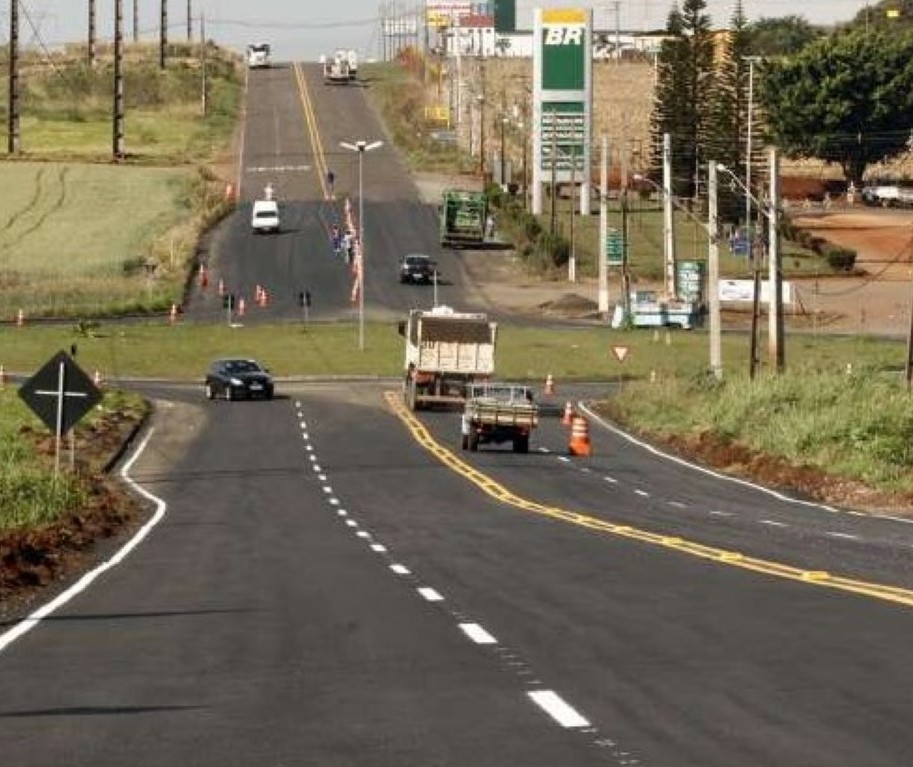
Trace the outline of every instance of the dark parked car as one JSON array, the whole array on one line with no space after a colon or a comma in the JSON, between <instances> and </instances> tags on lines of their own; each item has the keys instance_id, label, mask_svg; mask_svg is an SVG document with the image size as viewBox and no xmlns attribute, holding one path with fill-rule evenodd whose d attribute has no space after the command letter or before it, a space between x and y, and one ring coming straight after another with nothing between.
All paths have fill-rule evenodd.
<instances>
[{"instance_id":1,"label":"dark parked car","mask_svg":"<svg viewBox=\"0 0 913 767\"><path fill-rule=\"evenodd\" d=\"M272 377L267 369L252 359L217 359L211 365L205 379L205 395L209 400L219 397L229 400L260 397L272 400L274 393L274 385Z\"/></svg>"},{"instance_id":2,"label":"dark parked car","mask_svg":"<svg viewBox=\"0 0 913 767\"><path fill-rule=\"evenodd\" d=\"M435 280L436 264L429 256L422 254L408 254L402 258L401 262L399 279L401 283L417 283L430 284Z\"/></svg>"}]
</instances>

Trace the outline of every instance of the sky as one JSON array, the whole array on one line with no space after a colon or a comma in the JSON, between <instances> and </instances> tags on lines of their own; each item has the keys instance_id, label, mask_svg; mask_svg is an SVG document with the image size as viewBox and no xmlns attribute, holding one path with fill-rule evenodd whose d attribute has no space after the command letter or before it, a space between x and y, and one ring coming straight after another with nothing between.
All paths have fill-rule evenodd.
<instances>
[{"instance_id":1,"label":"sky","mask_svg":"<svg viewBox=\"0 0 913 767\"><path fill-rule=\"evenodd\" d=\"M383 16L401 15L424 4L417 0L223 0L168 0L169 38L176 41L187 38L187 9L190 4L194 37L199 36L198 18L205 15L207 37L239 51L251 42L270 42L276 60L314 61L337 48L356 48L364 59L381 56L382 46L379 19ZM88 0L20 0L20 45L53 47L86 39ZM748 20L798 14L814 25L848 21L859 11L877 0L765 0L742 0ZM618 0L618 22L623 32L663 28L674 0ZM531 7L593 7L595 27L614 29L616 0L518 0L518 20L531 13ZM123 0L126 40L132 40L134 1L138 4L139 39L157 42L161 0ZM96 0L98 40L111 39L113 32L114 0ZM707 0L707 10L715 26L728 26L736 0ZM9 40L8 22L11 0L0 0L0 19L4 20L2 40Z\"/></svg>"}]
</instances>

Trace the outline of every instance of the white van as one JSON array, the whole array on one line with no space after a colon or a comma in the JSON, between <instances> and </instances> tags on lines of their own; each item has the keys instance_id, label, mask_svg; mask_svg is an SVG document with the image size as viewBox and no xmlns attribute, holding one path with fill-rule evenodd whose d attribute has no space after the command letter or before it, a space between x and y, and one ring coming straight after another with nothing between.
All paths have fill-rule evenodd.
<instances>
[{"instance_id":1,"label":"white van","mask_svg":"<svg viewBox=\"0 0 913 767\"><path fill-rule=\"evenodd\" d=\"M267 232L278 232L280 227L278 203L272 199L256 200L253 204L251 224L254 233Z\"/></svg>"},{"instance_id":2,"label":"white van","mask_svg":"<svg viewBox=\"0 0 913 767\"><path fill-rule=\"evenodd\" d=\"M270 62L270 56L271 50L269 44L263 43L251 44L247 46L247 62L249 68L264 68L269 66Z\"/></svg>"}]
</instances>

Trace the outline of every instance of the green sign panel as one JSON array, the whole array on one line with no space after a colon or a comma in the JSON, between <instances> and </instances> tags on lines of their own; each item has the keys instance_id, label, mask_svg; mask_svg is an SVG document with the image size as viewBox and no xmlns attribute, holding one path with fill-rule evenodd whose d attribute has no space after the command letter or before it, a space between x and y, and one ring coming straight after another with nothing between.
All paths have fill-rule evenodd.
<instances>
[{"instance_id":1,"label":"green sign panel","mask_svg":"<svg viewBox=\"0 0 913 767\"><path fill-rule=\"evenodd\" d=\"M516 31L516 0L494 0L494 25L496 33L512 33Z\"/></svg>"},{"instance_id":2,"label":"green sign panel","mask_svg":"<svg viewBox=\"0 0 913 767\"><path fill-rule=\"evenodd\" d=\"M623 266L624 256L624 245L621 233L615 229L611 229L607 232L606 245L606 253L607 265L611 267L618 267Z\"/></svg>"}]
</instances>

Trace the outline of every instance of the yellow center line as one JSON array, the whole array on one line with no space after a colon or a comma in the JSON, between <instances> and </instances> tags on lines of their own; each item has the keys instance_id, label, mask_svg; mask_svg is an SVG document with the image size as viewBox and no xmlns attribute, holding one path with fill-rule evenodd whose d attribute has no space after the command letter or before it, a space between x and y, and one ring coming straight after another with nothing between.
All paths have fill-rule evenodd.
<instances>
[{"instance_id":1,"label":"yellow center line","mask_svg":"<svg viewBox=\"0 0 913 767\"><path fill-rule=\"evenodd\" d=\"M476 485L484 492L497 500L525 511L595 531L670 549L722 565L742 569L812 585L869 597L913 608L913 590L901 587L863 581L822 571L809 570L782 563L757 558L674 536L651 532L633 526L614 523L582 513L543 504L518 496L492 478L473 467L434 439L423 424L406 407L399 392L387 391L385 397L390 408L409 430L417 442L449 468Z\"/></svg>"},{"instance_id":2,"label":"yellow center line","mask_svg":"<svg viewBox=\"0 0 913 767\"><path fill-rule=\"evenodd\" d=\"M300 63L295 62L294 67L294 73L303 115L313 151L314 161L322 194L325 200L331 198L327 184L327 165L316 117L310 95Z\"/></svg>"}]
</instances>

